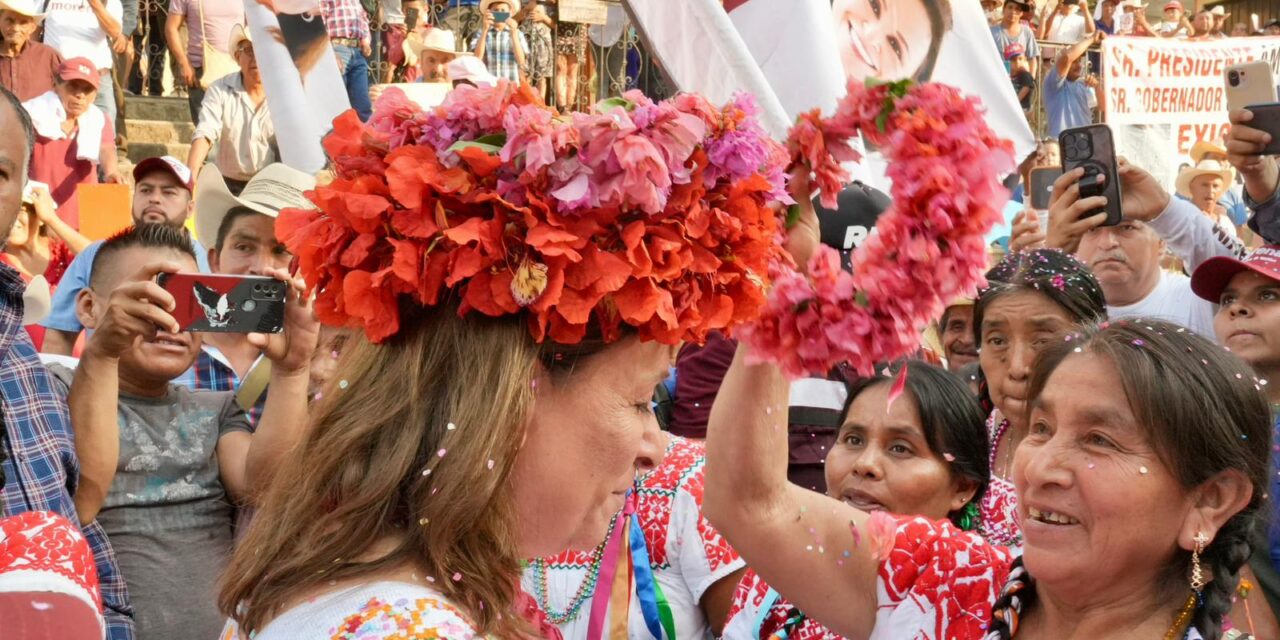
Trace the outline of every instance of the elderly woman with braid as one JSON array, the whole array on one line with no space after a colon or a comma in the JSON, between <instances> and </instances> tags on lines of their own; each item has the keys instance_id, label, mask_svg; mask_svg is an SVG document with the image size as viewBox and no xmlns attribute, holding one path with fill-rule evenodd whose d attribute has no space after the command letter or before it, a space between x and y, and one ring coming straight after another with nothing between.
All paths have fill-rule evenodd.
<instances>
[{"instance_id":1,"label":"elderly woman with braid","mask_svg":"<svg viewBox=\"0 0 1280 640\"><path fill-rule=\"evenodd\" d=\"M1001 639L1216 639L1240 637L1224 622L1265 503L1271 426L1268 406L1251 372L1230 354L1186 330L1160 322L1131 320L1080 330L1041 348L1027 385L1028 432L1014 451L1010 473L1017 495L1024 542L1021 556L943 521L865 511L787 483L784 433L770 409L786 405L788 385L776 366L746 364L746 348L741 348L723 383L710 419L704 512L756 571L783 596L836 633L858 638Z\"/></svg>"}]
</instances>

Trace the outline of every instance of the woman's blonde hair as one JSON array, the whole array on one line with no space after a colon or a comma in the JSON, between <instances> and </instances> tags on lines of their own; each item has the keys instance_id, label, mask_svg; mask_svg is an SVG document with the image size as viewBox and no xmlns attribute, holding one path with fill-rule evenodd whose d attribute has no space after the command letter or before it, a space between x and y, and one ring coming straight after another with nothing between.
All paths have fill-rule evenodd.
<instances>
[{"instance_id":1,"label":"woman's blonde hair","mask_svg":"<svg viewBox=\"0 0 1280 640\"><path fill-rule=\"evenodd\" d=\"M603 342L588 340L571 348L535 344L522 317L459 319L455 306L443 305L432 310L408 312L399 335L381 345L353 339L319 405L314 407L309 432L279 470L222 580L218 606L248 633L261 630L274 616L332 581L345 581L408 566L468 614L480 632L506 638L524 636L528 630L514 610L521 568L510 474L532 412L538 371L567 370L579 358L603 349ZM369 559L373 542L391 535L401 536L402 543L384 557Z\"/></svg>"}]
</instances>

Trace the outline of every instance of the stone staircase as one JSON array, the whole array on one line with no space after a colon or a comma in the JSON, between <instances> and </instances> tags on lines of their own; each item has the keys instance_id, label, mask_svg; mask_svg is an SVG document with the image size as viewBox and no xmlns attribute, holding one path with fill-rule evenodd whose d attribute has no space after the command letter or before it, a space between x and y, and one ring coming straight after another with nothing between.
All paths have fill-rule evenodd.
<instances>
[{"instance_id":1,"label":"stone staircase","mask_svg":"<svg viewBox=\"0 0 1280 640\"><path fill-rule=\"evenodd\" d=\"M187 98L183 97L151 97L127 96L125 108L126 120L125 134L128 142L127 160L129 167L148 157L164 155L170 155L185 163L195 125L191 124ZM126 158L121 157L122 168Z\"/></svg>"}]
</instances>

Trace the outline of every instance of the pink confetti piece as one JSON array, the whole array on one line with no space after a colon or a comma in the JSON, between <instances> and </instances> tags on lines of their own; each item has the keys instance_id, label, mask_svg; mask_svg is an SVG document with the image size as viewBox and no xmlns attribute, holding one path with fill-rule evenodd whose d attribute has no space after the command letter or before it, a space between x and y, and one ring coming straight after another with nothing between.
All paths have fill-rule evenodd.
<instances>
[{"instance_id":1,"label":"pink confetti piece","mask_svg":"<svg viewBox=\"0 0 1280 640\"><path fill-rule=\"evenodd\" d=\"M890 412L894 403L902 394L905 390L906 378L909 367L904 365L898 374L895 378L888 395L886 409L886 415Z\"/></svg>"},{"instance_id":2,"label":"pink confetti piece","mask_svg":"<svg viewBox=\"0 0 1280 640\"><path fill-rule=\"evenodd\" d=\"M452 580L455 582L459 582L462 578L462 574L459 572L455 572L452 576Z\"/></svg>"},{"instance_id":3,"label":"pink confetti piece","mask_svg":"<svg viewBox=\"0 0 1280 640\"><path fill-rule=\"evenodd\" d=\"M447 453L447 449L442 448L437 452L437 456L441 458L445 457L446 453Z\"/></svg>"},{"instance_id":4,"label":"pink confetti piece","mask_svg":"<svg viewBox=\"0 0 1280 640\"><path fill-rule=\"evenodd\" d=\"M851 531L855 548L861 545L862 536L855 522L850 521L850 531Z\"/></svg>"},{"instance_id":5,"label":"pink confetti piece","mask_svg":"<svg viewBox=\"0 0 1280 640\"><path fill-rule=\"evenodd\" d=\"M494 460L490 459L487 462L487 467L489 470L493 470L495 466L495 464Z\"/></svg>"},{"instance_id":6,"label":"pink confetti piece","mask_svg":"<svg viewBox=\"0 0 1280 640\"><path fill-rule=\"evenodd\" d=\"M955 456L950 453L944 453L943 455L944 459L948 462L953 462L956 460Z\"/></svg>"}]
</instances>

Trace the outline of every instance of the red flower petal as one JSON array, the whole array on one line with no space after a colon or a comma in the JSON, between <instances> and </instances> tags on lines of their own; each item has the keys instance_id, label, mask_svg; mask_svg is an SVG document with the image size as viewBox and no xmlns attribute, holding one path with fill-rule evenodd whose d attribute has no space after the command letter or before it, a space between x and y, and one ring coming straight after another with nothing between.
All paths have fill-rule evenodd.
<instances>
[{"instance_id":1,"label":"red flower petal","mask_svg":"<svg viewBox=\"0 0 1280 640\"><path fill-rule=\"evenodd\" d=\"M457 151L458 155L477 177L486 178L493 174L503 163L498 156L490 154L478 147L467 147Z\"/></svg>"},{"instance_id":2,"label":"red flower petal","mask_svg":"<svg viewBox=\"0 0 1280 640\"><path fill-rule=\"evenodd\" d=\"M372 274L365 271L350 271L343 280L343 306L352 315L361 319L367 338L373 342L379 342L394 334L399 329L399 314L394 294L384 287L374 287Z\"/></svg>"}]
</instances>

